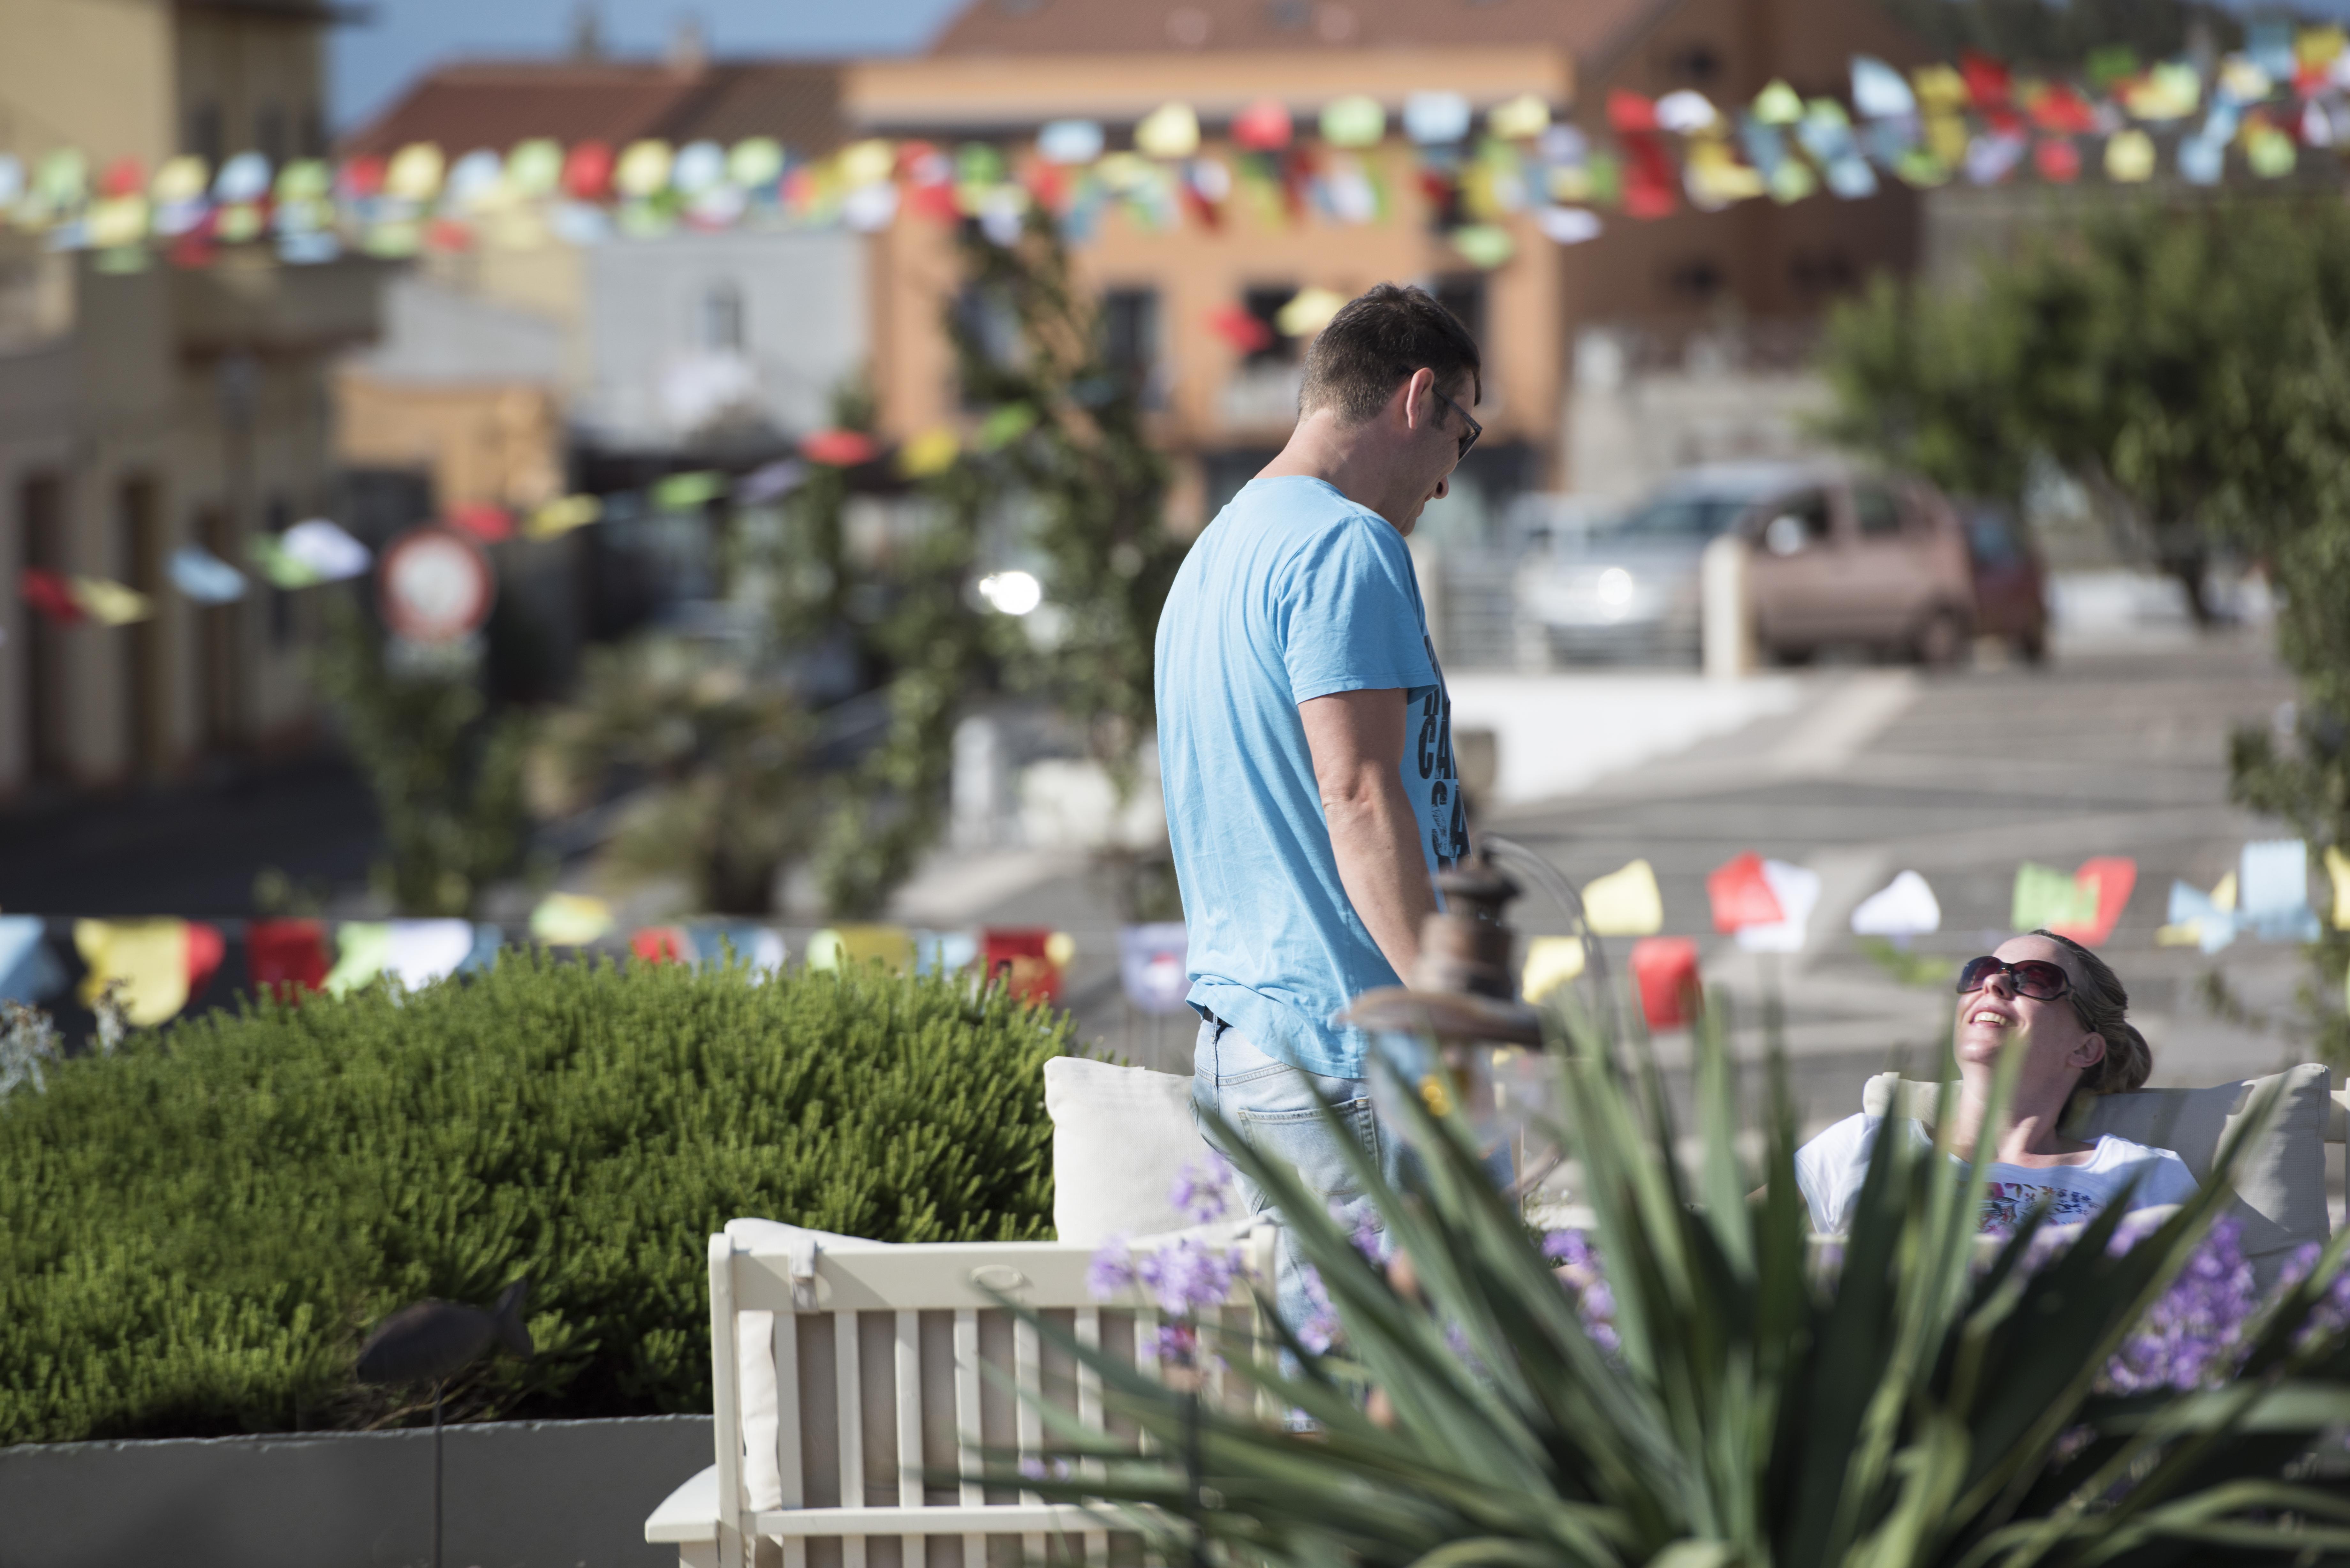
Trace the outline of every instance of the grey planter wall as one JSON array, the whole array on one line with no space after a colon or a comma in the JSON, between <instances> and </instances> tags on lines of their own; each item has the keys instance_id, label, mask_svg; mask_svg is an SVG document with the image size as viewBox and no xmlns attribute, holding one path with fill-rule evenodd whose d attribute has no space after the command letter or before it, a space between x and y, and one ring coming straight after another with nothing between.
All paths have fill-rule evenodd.
<instances>
[{"instance_id":1,"label":"grey planter wall","mask_svg":"<svg viewBox=\"0 0 2350 1568\"><path fill-rule=\"evenodd\" d=\"M432 1440L430 1430L27 1446L0 1449L0 1568L87 1568L99 1564L154 1563L165 1568L408 1568L431 1563ZM675 1550L644 1543L642 1521L672 1489L713 1461L711 1417L675 1417L622 1420L458 1425L445 1429L444 1562L448 1568L647 1568L675 1563Z\"/></svg>"}]
</instances>

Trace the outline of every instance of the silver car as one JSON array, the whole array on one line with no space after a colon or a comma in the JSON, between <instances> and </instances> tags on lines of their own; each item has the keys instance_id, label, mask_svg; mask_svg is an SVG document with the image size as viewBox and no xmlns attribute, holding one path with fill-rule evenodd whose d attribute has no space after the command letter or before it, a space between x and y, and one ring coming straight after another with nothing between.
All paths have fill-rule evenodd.
<instances>
[{"instance_id":1,"label":"silver car","mask_svg":"<svg viewBox=\"0 0 2350 1568\"><path fill-rule=\"evenodd\" d=\"M1708 466L1679 474L1621 517L1595 529L1555 531L1547 545L1530 556L1515 581L1519 627L1535 641L1534 662L1586 658L1637 658L1693 663L1700 654L1700 560L1710 541L1733 529L1754 546L1747 578L1757 640L1765 655L1783 661L1802 660L1825 646L1855 646L1942 667L1961 659L1977 627L1976 589L1964 529L1951 504L1919 478L1853 470L1832 462L1771 462Z\"/></svg>"},{"instance_id":2,"label":"silver car","mask_svg":"<svg viewBox=\"0 0 2350 1568\"><path fill-rule=\"evenodd\" d=\"M1679 474L1625 513L1588 526L1556 527L1529 554L1516 578L1515 596L1521 632L1533 643L1530 663L1609 659L1695 663L1701 650L1698 563L1706 545L1763 501L1795 488L1820 472L1805 464L1773 462L1705 466Z\"/></svg>"}]
</instances>

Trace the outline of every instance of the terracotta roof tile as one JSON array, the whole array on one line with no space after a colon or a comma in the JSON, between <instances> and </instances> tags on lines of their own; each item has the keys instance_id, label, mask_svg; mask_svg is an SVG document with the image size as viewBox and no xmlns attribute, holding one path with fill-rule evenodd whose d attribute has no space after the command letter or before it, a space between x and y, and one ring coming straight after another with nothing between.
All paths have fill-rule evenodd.
<instances>
[{"instance_id":1,"label":"terracotta roof tile","mask_svg":"<svg viewBox=\"0 0 2350 1568\"><path fill-rule=\"evenodd\" d=\"M721 62L709 69L694 93L664 120L658 133L678 143L707 138L727 145L754 134L773 137L795 151L822 154L838 145L847 134L841 115L838 67L833 65L791 61Z\"/></svg>"},{"instance_id":2,"label":"terracotta roof tile","mask_svg":"<svg viewBox=\"0 0 2350 1568\"><path fill-rule=\"evenodd\" d=\"M727 143L755 133L774 136L796 151L823 151L841 140L836 67L798 62L739 61L683 67L656 62L521 60L458 63L439 67L421 78L384 113L344 140L342 151L388 153L412 141L435 141L452 157L482 146L504 151L521 140L545 135L567 144L597 139L617 146L654 135L680 143L708 137Z\"/></svg>"},{"instance_id":3,"label":"terracotta roof tile","mask_svg":"<svg viewBox=\"0 0 2350 1568\"><path fill-rule=\"evenodd\" d=\"M1187 48L1195 49L1465 46L1542 42L1560 45L1587 62L1604 54L1642 19L1672 5L1674 0L969 0L931 46L938 54L1096 52Z\"/></svg>"}]
</instances>

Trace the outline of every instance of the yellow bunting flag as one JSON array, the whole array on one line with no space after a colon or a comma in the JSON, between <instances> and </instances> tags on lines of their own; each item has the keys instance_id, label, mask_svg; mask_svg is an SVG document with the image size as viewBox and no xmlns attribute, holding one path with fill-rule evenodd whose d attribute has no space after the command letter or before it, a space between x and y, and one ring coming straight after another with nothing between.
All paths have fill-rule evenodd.
<instances>
[{"instance_id":1,"label":"yellow bunting flag","mask_svg":"<svg viewBox=\"0 0 2350 1568\"><path fill-rule=\"evenodd\" d=\"M120 998L130 1023L147 1028L167 1022L182 1011L188 1000L189 976L188 929L185 922L172 918L133 921L77 920L74 941L88 970L78 992L85 1005L94 1005L110 981L123 981Z\"/></svg>"},{"instance_id":2,"label":"yellow bunting flag","mask_svg":"<svg viewBox=\"0 0 2350 1568\"><path fill-rule=\"evenodd\" d=\"M1487 112L1488 128L1492 135L1505 140L1523 140L1541 136L1551 125L1551 113L1548 104L1536 94L1527 93L1495 106Z\"/></svg>"},{"instance_id":3,"label":"yellow bunting flag","mask_svg":"<svg viewBox=\"0 0 2350 1568\"><path fill-rule=\"evenodd\" d=\"M1560 987L1580 977L1587 964L1585 941L1579 937L1543 936L1530 940L1522 973L1522 994L1526 1001L1537 1003Z\"/></svg>"},{"instance_id":4,"label":"yellow bunting flag","mask_svg":"<svg viewBox=\"0 0 2350 1568\"><path fill-rule=\"evenodd\" d=\"M1200 128L1196 113L1188 104L1171 101L1152 111L1135 127L1134 144L1139 151L1150 157L1169 160L1189 158L1199 150Z\"/></svg>"},{"instance_id":5,"label":"yellow bunting flag","mask_svg":"<svg viewBox=\"0 0 2350 1568\"><path fill-rule=\"evenodd\" d=\"M810 940L805 962L810 970L842 971L879 963L895 971L910 968L914 951L911 936L906 928L889 925L847 925L819 931Z\"/></svg>"},{"instance_id":6,"label":"yellow bunting flag","mask_svg":"<svg viewBox=\"0 0 2350 1568\"><path fill-rule=\"evenodd\" d=\"M575 494L562 497L541 505L531 514L525 524L524 531L528 537L541 540L553 538L598 521L601 517L602 504L600 498L588 494Z\"/></svg>"},{"instance_id":7,"label":"yellow bunting flag","mask_svg":"<svg viewBox=\"0 0 2350 1568\"><path fill-rule=\"evenodd\" d=\"M1347 297L1326 288L1308 287L1301 290L1276 312L1275 324L1284 335L1297 337L1310 337L1317 335L1347 303Z\"/></svg>"},{"instance_id":8,"label":"yellow bunting flag","mask_svg":"<svg viewBox=\"0 0 2350 1568\"><path fill-rule=\"evenodd\" d=\"M2324 850L2324 864L2333 888L2332 923L2335 929L2350 930L2350 857L2339 846L2328 845Z\"/></svg>"},{"instance_id":9,"label":"yellow bunting flag","mask_svg":"<svg viewBox=\"0 0 2350 1568\"><path fill-rule=\"evenodd\" d=\"M1638 858L1620 869L1590 881L1583 890L1583 903L1587 927L1597 936L1648 936L1661 930L1663 917L1660 891L1650 863Z\"/></svg>"},{"instance_id":10,"label":"yellow bunting flag","mask_svg":"<svg viewBox=\"0 0 2350 1568\"><path fill-rule=\"evenodd\" d=\"M960 440L954 429L941 426L924 431L907 441L898 453L898 467L904 477L916 479L929 477L944 472L953 464L962 449Z\"/></svg>"},{"instance_id":11,"label":"yellow bunting flag","mask_svg":"<svg viewBox=\"0 0 2350 1568\"><path fill-rule=\"evenodd\" d=\"M2128 129L2116 133L2107 142L2105 153L2105 166L2108 177L2116 182L2126 183L2143 182L2153 176L2157 164L2157 148L2151 137L2141 130Z\"/></svg>"},{"instance_id":12,"label":"yellow bunting flag","mask_svg":"<svg viewBox=\"0 0 2350 1568\"><path fill-rule=\"evenodd\" d=\"M126 626L148 619L154 613L151 597L119 583L101 578L75 577L72 584L74 600L89 618L109 627Z\"/></svg>"},{"instance_id":13,"label":"yellow bunting flag","mask_svg":"<svg viewBox=\"0 0 2350 1568\"><path fill-rule=\"evenodd\" d=\"M577 894L556 893L548 895L533 912L528 925L532 937L553 945L580 945L596 941L611 930L614 921L609 906L601 899Z\"/></svg>"}]
</instances>

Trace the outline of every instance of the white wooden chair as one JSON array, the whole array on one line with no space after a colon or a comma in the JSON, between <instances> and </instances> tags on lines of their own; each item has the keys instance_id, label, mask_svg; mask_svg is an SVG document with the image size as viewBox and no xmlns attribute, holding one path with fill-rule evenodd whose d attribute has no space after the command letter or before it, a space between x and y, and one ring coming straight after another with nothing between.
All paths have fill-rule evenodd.
<instances>
[{"instance_id":1,"label":"white wooden chair","mask_svg":"<svg viewBox=\"0 0 2350 1568\"><path fill-rule=\"evenodd\" d=\"M1098 1380L997 1303L990 1289L1067 1325L1079 1343L1105 1346L1115 1358L1156 1372L1158 1314L1140 1296L1098 1302L1087 1285L1095 1248L1057 1242L889 1245L739 1221L709 1246L716 1463L677 1489L646 1521L646 1541L677 1547L681 1568L780 1563L783 1568L985 1568L991 1537L1041 1562L1049 1537L1062 1537L1061 1555L1107 1564L1108 1535L1102 1520L1079 1505L1048 1503L1025 1491L934 1483L939 1474L972 1474L985 1448L1035 1457L1045 1436L1035 1397L1075 1413L1087 1429L1107 1430ZM1274 1231L1265 1224L1236 1233L1247 1264L1222 1318L1226 1355L1270 1354L1245 1278L1271 1280ZM1236 1397L1211 1374L1210 1397Z\"/></svg>"}]
</instances>

